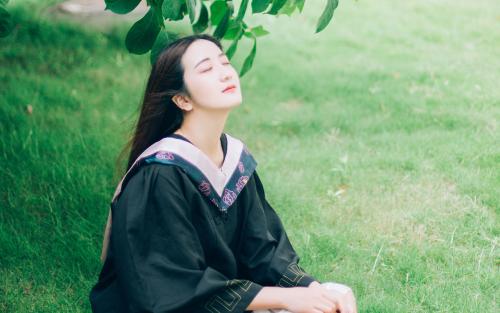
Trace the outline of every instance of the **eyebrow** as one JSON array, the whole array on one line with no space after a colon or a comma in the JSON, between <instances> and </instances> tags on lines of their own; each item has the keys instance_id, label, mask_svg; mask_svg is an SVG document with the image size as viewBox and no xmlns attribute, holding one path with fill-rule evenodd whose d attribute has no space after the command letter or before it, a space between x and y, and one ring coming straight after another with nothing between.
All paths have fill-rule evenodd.
<instances>
[{"instance_id":1,"label":"eyebrow","mask_svg":"<svg viewBox=\"0 0 500 313\"><path fill-rule=\"evenodd\" d=\"M207 58L205 58L198 62L194 67L195 68L203 62L209 60L208 56ZM219 57L220 57L226 54L224 52L223 53L222 51L218 56Z\"/></svg>"}]
</instances>

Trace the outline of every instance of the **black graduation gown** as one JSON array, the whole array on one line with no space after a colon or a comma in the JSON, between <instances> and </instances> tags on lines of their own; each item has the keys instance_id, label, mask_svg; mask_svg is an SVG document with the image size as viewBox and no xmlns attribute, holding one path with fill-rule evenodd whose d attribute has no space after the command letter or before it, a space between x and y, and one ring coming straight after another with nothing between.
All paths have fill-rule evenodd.
<instances>
[{"instance_id":1,"label":"black graduation gown","mask_svg":"<svg viewBox=\"0 0 500 313\"><path fill-rule=\"evenodd\" d=\"M299 266L299 257L294 250L278 216L266 199L263 186L255 170L235 201L224 214L203 196L183 169L177 165L152 163L141 166L126 183L120 196L112 208L112 226L108 254L96 284L90 292L90 300L93 312L99 313L122 312L182 312L243 313L263 286L279 286L284 287L307 286L315 279ZM226 152L226 142L222 136L222 146Z\"/></svg>"}]
</instances>

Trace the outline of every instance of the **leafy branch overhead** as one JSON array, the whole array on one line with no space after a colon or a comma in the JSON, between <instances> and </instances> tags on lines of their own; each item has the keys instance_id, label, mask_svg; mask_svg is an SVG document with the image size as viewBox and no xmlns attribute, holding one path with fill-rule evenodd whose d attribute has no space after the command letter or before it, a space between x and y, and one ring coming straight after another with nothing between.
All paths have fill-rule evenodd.
<instances>
[{"instance_id":1,"label":"leafy branch overhead","mask_svg":"<svg viewBox=\"0 0 500 313\"><path fill-rule=\"evenodd\" d=\"M252 66L257 47L257 37L263 36L270 33L261 26L249 27L244 21L244 17L248 8L253 15L259 13L272 15L285 14L289 16L296 10L302 12L305 0L240 0L237 11L232 0L147 0L148 12L139 20L135 22L127 34L125 41L128 51L135 54L144 54L150 51L151 63L155 60L162 47L175 38L167 32L164 21L181 21L187 15L194 33L210 33L219 40L228 40L232 42L227 49L226 53L231 60L237 49L238 43L244 36L253 42L250 52L246 57L240 71L240 76L244 75ZM104 0L106 4L106 9L118 14L127 14L136 8L142 0ZM321 32L329 23L338 4L338 0L328 0L324 9L318 21L315 33Z\"/></svg>"},{"instance_id":2,"label":"leafy branch overhead","mask_svg":"<svg viewBox=\"0 0 500 313\"><path fill-rule=\"evenodd\" d=\"M210 33L219 40L227 40L232 41L226 52L230 60L236 52L240 40L244 37L252 41L252 48L243 63L240 73L242 77L252 66L257 48L257 38L270 33L261 25L250 27L245 23L244 19L247 9L253 14L268 14L272 15L285 14L289 16L296 10L302 12L306 0L239 0L237 11L232 0L146 0L149 9L143 17L133 24L126 36L125 43L126 47L130 53L143 54L150 52L150 61L154 62L158 54L165 45L176 37L167 31L164 21L182 21L187 14L194 33ZM107 9L117 14L128 14L138 6L141 0L103 0ZM0 37L5 37L12 31L14 23L10 14L5 8L9 0L0 0ZM317 23L315 33L322 31L330 22L337 7L339 0L326 0L326 5Z\"/></svg>"}]
</instances>

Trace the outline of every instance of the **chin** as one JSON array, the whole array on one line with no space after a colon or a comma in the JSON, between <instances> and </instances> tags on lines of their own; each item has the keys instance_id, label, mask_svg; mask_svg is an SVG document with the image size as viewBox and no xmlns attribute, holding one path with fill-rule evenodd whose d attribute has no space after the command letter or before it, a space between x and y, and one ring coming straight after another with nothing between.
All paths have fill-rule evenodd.
<instances>
[{"instance_id":1,"label":"chin","mask_svg":"<svg viewBox=\"0 0 500 313\"><path fill-rule=\"evenodd\" d=\"M230 110L233 108L240 106L242 102L240 101L230 101L232 102L228 102L221 104L222 103L218 103L217 105L210 106L206 106L206 109L217 110Z\"/></svg>"},{"instance_id":2,"label":"chin","mask_svg":"<svg viewBox=\"0 0 500 313\"><path fill-rule=\"evenodd\" d=\"M240 101L236 101L238 102L234 102L226 106L228 108L232 108L240 106L242 102Z\"/></svg>"},{"instance_id":3,"label":"chin","mask_svg":"<svg viewBox=\"0 0 500 313\"><path fill-rule=\"evenodd\" d=\"M232 107L236 107L241 105L242 101L241 95L240 97L237 97L235 96L234 100L230 101L228 101L226 105L224 106L229 108Z\"/></svg>"}]
</instances>

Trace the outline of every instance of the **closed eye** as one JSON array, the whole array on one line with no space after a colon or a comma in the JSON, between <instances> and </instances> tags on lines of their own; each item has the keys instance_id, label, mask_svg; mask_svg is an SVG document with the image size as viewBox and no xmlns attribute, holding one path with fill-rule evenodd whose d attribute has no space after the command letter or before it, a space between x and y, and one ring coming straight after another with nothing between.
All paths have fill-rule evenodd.
<instances>
[{"instance_id":1,"label":"closed eye","mask_svg":"<svg viewBox=\"0 0 500 313\"><path fill-rule=\"evenodd\" d=\"M202 71L201 73L207 72L211 70L213 68L211 67L207 68L207 69ZM232 63L228 62L226 62L221 64L225 65L229 65Z\"/></svg>"}]
</instances>

